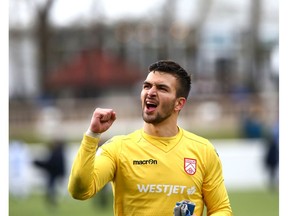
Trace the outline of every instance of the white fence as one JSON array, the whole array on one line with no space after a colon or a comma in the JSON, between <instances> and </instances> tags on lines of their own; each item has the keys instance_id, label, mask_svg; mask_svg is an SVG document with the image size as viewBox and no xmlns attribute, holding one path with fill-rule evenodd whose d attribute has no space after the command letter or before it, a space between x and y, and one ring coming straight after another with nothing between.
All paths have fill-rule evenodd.
<instances>
[{"instance_id":1,"label":"white fence","mask_svg":"<svg viewBox=\"0 0 288 216\"><path fill-rule=\"evenodd\" d=\"M225 183L228 189L228 190L261 189L267 187L268 183L268 172L263 163L265 151L265 143L261 140L210 140L215 146L222 161ZM17 160L21 166L21 167L14 162L14 164L10 161L10 165L9 191L16 195L26 195L32 192L43 192L45 184L45 177L41 171L34 167L32 161L35 159L41 159L46 152L46 149L44 145L37 145L35 144L28 147L28 145L26 151L27 157L23 157ZM66 146L67 170L67 175L60 188L63 193L67 195L67 187L68 175L74 158L80 144L74 143ZM14 158L10 156L11 161Z\"/></svg>"}]
</instances>

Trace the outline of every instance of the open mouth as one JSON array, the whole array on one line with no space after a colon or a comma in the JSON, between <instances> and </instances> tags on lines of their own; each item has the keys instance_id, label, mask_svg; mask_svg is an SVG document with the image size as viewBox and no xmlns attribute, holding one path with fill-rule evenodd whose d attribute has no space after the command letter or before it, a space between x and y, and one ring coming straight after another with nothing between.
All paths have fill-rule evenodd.
<instances>
[{"instance_id":1,"label":"open mouth","mask_svg":"<svg viewBox=\"0 0 288 216\"><path fill-rule=\"evenodd\" d=\"M154 111L157 107L158 106L156 102L148 101L146 101L146 109L151 112L152 111Z\"/></svg>"}]
</instances>

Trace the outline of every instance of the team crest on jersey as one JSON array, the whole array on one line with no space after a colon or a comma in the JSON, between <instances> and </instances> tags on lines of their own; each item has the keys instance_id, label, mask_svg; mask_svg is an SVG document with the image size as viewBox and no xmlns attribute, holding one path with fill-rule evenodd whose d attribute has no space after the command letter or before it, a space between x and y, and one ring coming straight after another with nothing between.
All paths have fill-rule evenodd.
<instances>
[{"instance_id":1,"label":"team crest on jersey","mask_svg":"<svg viewBox=\"0 0 288 216\"><path fill-rule=\"evenodd\" d=\"M196 166L197 162L196 159L186 158L184 158L184 169L186 173L190 175L194 175L196 172Z\"/></svg>"}]
</instances>

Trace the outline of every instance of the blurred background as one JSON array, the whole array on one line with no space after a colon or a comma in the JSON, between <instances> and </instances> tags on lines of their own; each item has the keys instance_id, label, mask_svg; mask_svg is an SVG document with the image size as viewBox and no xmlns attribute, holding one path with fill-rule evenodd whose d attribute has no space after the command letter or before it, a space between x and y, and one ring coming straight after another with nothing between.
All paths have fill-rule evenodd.
<instances>
[{"instance_id":1,"label":"blurred background","mask_svg":"<svg viewBox=\"0 0 288 216\"><path fill-rule=\"evenodd\" d=\"M33 215L33 211L23 208L30 203L36 202L34 196L44 196L50 207L62 202L73 202L67 193L67 182L71 165L83 135L89 125L91 114L96 107L113 108L117 113L117 120L110 130L104 134L102 142L114 135L128 133L142 126L140 99L140 90L150 64L161 59L172 59L179 63L192 75L193 79L191 92L187 103L180 115L179 126L210 139L215 146L222 161L225 180L228 190L232 192L231 204L235 207L237 215L244 215L238 207L240 192L247 192L243 199L247 201L247 196L255 200L254 194L259 193L261 198L266 197L273 206L263 211L276 216L278 211L279 109L279 64L278 60L279 26L278 1L268 0L154 0L140 1L85 0L73 2L61 0L9 0L9 169L10 215ZM55 165L49 169L44 164L60 159L62 167ZM264 215L254 205L255 211L249 215ZM104 206L107 201L105 197L97 202ZM55 201L56 197L60 196L60 201ZM111 195L108 187L105 191ZM41 214L34 209L34 214ZM112 216L112 209L108 214Z\"/></svg>"}]
</instances>

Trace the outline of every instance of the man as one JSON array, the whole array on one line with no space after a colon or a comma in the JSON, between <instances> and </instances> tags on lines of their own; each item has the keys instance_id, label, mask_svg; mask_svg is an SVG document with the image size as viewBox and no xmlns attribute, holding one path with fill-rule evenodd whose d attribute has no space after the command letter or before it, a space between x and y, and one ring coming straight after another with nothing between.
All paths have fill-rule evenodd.
<instances>
[{"instance_id":1,"label":"man","mask_svg":"<svg viewBox=\"0 0 288 216\"><path fill-rule=\"evenodd\" d=\"M49 152L45 159L40 159L42 160L37 159L33 161L33 164L40 169L41 169L46 172L47 176L46 177L46 196L48 204L52 206L57 206L57 195L58 197L57 188L57 184L61 182L64 178L66 173L66 167L65 146L66 144L64 140L60 139L54 139L56 140L52 140L49 144Z\"/></svg>"},{"instance_id":2,"label":"man","mask_svg":"<svg viewBox=\"0 0 288 216\"><path fill-rule=\"evenodd\" d=\"M231 216L232 213L228 196L223 179L221 162L211 143L207 140L181 128L177 124L178 115L185 104L190 90L191 78L181 66L172 61L163 60L152 64L149 68L149 73L145 81L141 92L142 110L142 115L144 122L143 128L125 136L115 136L97 149L101 133L106 132L116 119L116 113L111 109L96 108L93 114L89 128L84 135L81 145L72 167L68 187L70 194L76 199L84 200L93 196L106 184L111 181L114 195L114 215L119 216L163 216L172 215L176 203L185 200L196 204L193 216L201 216L205 203L207 208L207 215Z\"/></svg>"}]
</instances>

